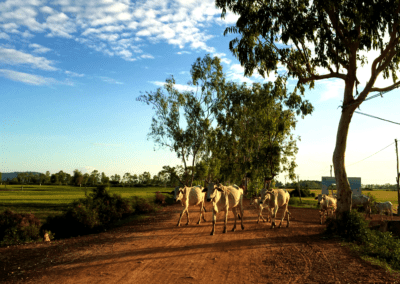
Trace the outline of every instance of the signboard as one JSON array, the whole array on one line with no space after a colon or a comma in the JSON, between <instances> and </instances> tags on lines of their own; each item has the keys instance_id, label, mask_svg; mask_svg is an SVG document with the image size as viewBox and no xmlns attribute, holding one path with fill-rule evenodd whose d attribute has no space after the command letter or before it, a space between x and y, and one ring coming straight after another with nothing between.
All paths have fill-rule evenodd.
<instances>
[{"instance_id":1,"label":"signboard","mask_svg":"<svg viewBox=\"0 0 400 284\"><path fill-rule=\"evenodd\" d=\"M348 177L348 180L350 184L350 187L353 193L353 195L360 195L362 194L361 189L361 178L357 177ZM336 183L335 177L322 177L322 194L329 194L328 190L329 186Z\"/></svg>"}]
</instances>

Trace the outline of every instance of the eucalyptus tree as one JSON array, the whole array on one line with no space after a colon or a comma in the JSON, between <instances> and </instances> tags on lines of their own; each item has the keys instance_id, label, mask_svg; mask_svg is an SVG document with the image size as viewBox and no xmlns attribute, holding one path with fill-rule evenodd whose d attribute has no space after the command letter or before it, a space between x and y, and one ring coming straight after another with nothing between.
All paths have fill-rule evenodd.
<instances>
[{"instance_id":1,"label":"eucalyptus tree","mask_svg":"<svg viewBox=\"0 0 400 284\"><path fill-rule=\"evenodd\" d=\"M155 113L152 119L151 130L148 135L158 146L167 148L177 154L177 157L181 159L183 164L185 175L190 174L190 179L184 184L192 186L194 175L194 170L190 171L190 166L193 170L195 164L205 152L205 144L213 118L211 108L218 92L222 92L225 84L225 78L219 58L206 55L203 59L198 58L192 66L191 71L191 81L188 87L192 90L184 91L178 91L176 87L176 83L173 77L167 79L164 86L159 88L154 92L146 92L146 94L139 96L137 100L153 106Z\"/></svg>"},{"instance_id":2,"label":"eucalyptus tree","mask_svg":"<svg viewBox=\"0 0 400 284\"><path fill-rule=\"evenodd\" d=\"M90 180L91 178L92 185L98 184L100 178L100 174L98 170L93 170L90 175Z\"/></svg>"},{"instance_id":3,"label":"eucalyptus tree","mask_svg":"<svg viewBox=\"0 0 400 284\"><path fill-rule=\"evenodd\" d=\"M82 172L77 169L76 168L73 172L72 182L73 184L81 186L83 180L84 179L80 177L84 177L83 176Z\"/></svg>"},{"instance_id":4,"label":"eucalyptus tree","mask_svg":"<svg viewBox=\"0 0 400 284\"><path fill-rule=\"evenodd\" d=\"M104 184L108 184L110 179L111 178L107 177L105 173L103 171L101 174L101 183Z\"/></svg>"},{"instance_id":5,"label":"eucalyptus tree","mask_svg":"<svg viewBox=\"0 0 400 284\"><path fill-rule=\"evenodd\" d=\"M286 87L286 78L278 77L274 83L270 82L262 84L256 82L250 86L232 83L228 85L225 92L219 96L214 109L218 124L215 134L216 145L213 155L224 161L221 171L223 175L231 173L240 179L238 183L251 177L252 181L270 179L281 172L288 172L289 176L294 177L295 161L295 156L297 152L296 139L292 133L296 126L296 114L303 116L312 113L313 107L307 100L303 100L296 90L289 92Z\"/></svg>"},{"instance_id":6,"label":"eucalyptus tree","mask_svg":"<svg viewBox=\"0 0 400 284\"><path fill-rule=\"evenodd\" d=\"M46 175L45 173L46 177L44 183L49 183L50 181L50 177L51 175L49 171L46 171Z\"/></svg>"},{"instance_id":7,"label":"eucalyptus tree","mask_svg":"<svg viewBox=\"0 0 400 284\"><path fill-rule=\"evenodd\" d=\"M112 176L111 177L111 181L118 182L118 184L121 180L121 179L120 175L116 174Z\"/></svg>"},{"instance_id":8,"label":"eucalyptus tree","mask_svg":"<svg viewBox=\"0 0 400 284\"><path fill-rule=\"evenodd\" d=\"M383 92L391 90L400 85L397 74L400 60L400 15L400 2L393 0L366 1L362 0L316 0L282 1L274 0L268 1L216 0L216 6L222 9L222 18L228 9L239 15L236 25L226 29L224 34L235 33L241 35L229 42L229 48L245 68L245 75L251 75L255 69L261 75L277 70L280 63L287 69L288 75L298 79L297 85L303 94L306 86L313 88L316 80L337 79L344 81L344 88L342 110L337 132L335 148L333 154L334 169L338 191L338 211L340 215L351 208L351 191L345 168L345 154L349 127L354 112L366 99L371 92ZM365 53L370 52L377 55L371 63L371 73L365 85L358 90L360 77L358 67L368 63ZM379 75L392 79L394 83L382 88L376 87L375 83Z\"/></svg>"},{"instance_id":9,"label":"eucalyptus tree","mask_svg":"<svg viewBox=\"0 0 400 284\"><path fill-rule=\"evenodd\" d=\"M130 180L131 176L132 175L128 172L124 174L122 180L124 184L128 184Z\"/></svg>"}]
</instances>

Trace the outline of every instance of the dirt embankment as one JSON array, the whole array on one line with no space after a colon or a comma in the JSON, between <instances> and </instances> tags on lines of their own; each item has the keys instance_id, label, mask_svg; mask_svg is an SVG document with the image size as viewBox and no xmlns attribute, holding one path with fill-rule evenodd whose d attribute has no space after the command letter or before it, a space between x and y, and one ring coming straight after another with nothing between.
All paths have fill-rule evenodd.
<instances>
[{"instance_id":1,"label":"dirt embankment","mask_svg":"<svg viewBox=\"0 0 400 284\"><path fill-rule=\"evenodd\" d=\"M199 211L197 207L190 208L191 225L178 227L176 225L182 207L178 204L165 208L148 219L121 227L108 232L44 244L37 244L0 248L0 282L11 283L147 283L329 283L400 283L398 274L390 274L383 269L363 261L337 242L320 238L325 226L319 225L319 215L317 210L290 208L293 219L287 229L285 220L282 228L270 229L270 223L257 222L257 212L245 201L244 231L238 225L236 233L230 231L233 226L233 214L229 212L228 233L222 235L223 225L223 213L219 213L217 220L216 235L210 237L212 213L208 210L206 217L207 221L197 225ZM186 215L182 219L182 224L186 224ZM282 212L280 208L278 212L279 221ZM205 208L211 209L210 203Z\"/></svg>"}]
</instances>

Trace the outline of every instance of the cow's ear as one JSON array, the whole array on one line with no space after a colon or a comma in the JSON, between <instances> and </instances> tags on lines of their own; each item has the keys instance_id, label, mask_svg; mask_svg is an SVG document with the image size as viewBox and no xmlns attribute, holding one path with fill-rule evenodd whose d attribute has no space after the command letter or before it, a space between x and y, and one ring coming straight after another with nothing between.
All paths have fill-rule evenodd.
<instances>
[{"instance_id":1,"label":"cow's ear","mask_svg":"<svg viewBox=\"0 0 400 284\"><path fill-rule=\"evenodd\" d=\"M218 187L216 189L221 192L223 192L222 188Z\"/></svg>"},{"instance_id":2,"label":"cow's ear","mask_svg":"<svg viewBox=\"0 0 400 284\"><path fill-rule=\"evenodd\" d=\"M203 192L207 192L207 188L205 188L201 191Z\"/></svg>"},{"instance_id":3,"label":"cow's ear","mask_svg":"<svg viewBox=\"0 0 400 284\"><path fill-rule=\"evenodd\" d=\"M174 194L175 191L173 189L170 193L170 194Z\"/></svg>"},{"instance_id":4,"label":"cow's ear","mask_svg":"<svg viewBox=\"0 0 400 284\"><path fill-rule=\"evenodd\" d=\"M318 200L318 197L315 197L315 200Z\"/></svg>"}]
</instances>

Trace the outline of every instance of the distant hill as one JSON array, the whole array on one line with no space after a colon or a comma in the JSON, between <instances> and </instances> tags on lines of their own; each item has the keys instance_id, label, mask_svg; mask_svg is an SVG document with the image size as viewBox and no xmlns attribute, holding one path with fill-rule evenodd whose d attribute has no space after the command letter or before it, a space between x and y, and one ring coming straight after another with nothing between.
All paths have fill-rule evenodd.
<instances>
[{"instance_id":1,"label":"distant hill","mask_svg":"<svg viewBox=\"0 0 400 284\"><path fill-rule=\"evenodd\" d=\"M33 173L34 175L38 175L42 173L38 172L12 172L10 173L2 173L2 177L1 179L2 181L6 181L8 179L12 180L10 179L16 178L19 173Z\"/></svg>"}]
</instances>

